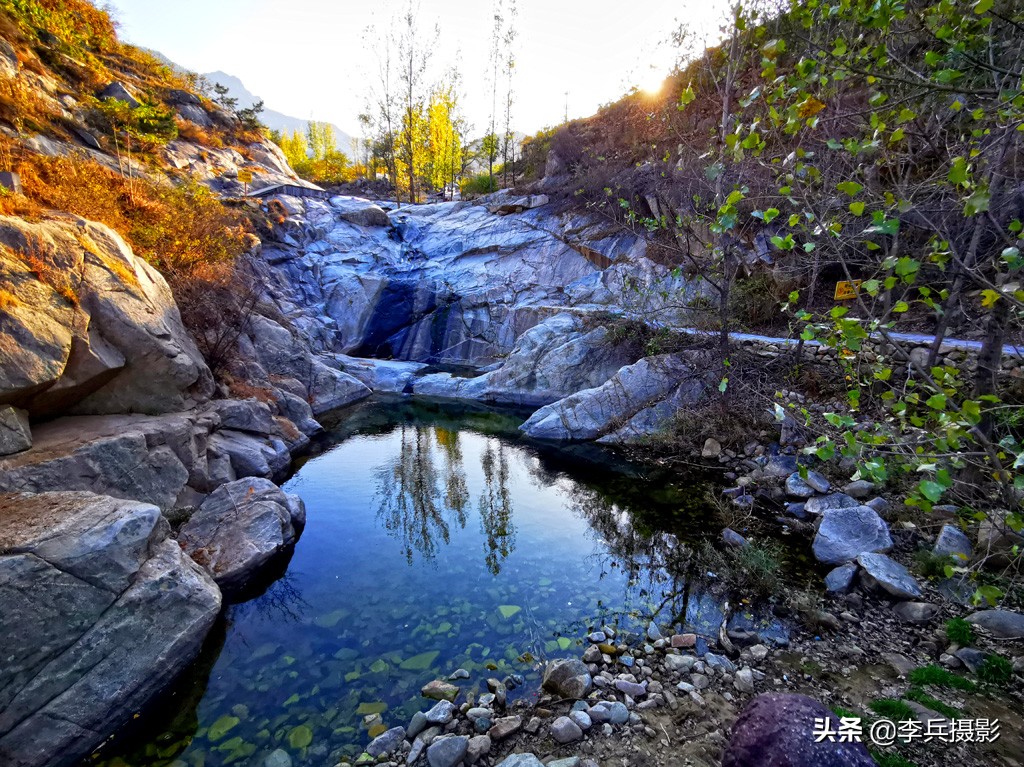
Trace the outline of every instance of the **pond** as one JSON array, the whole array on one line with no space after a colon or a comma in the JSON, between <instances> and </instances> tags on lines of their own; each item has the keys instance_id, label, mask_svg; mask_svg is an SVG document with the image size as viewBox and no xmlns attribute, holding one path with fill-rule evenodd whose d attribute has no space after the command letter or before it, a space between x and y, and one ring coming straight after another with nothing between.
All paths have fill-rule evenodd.
<instances>
[{"instance_id":1,"label":"pond","mask_svg":"<svg viewBox=\"0 0 1024 767\"><path fill-rule=\"evenodd\" d=\"M228 607L200 657L175 690L106 748L98 762L109 767L262 765L265 754L283 747L297 765L334 764L339 757L360 754L371 736L366 724L403 725L428 702L419 695L423 684L465 669L461 700L487 692L487 678L522 677L509 699L538 695L542 663L551 657L579 656L587 629L607 624L639 636L667 595L681 588L671 565L677 542L717 533L705 503L706 482L636 465L593 445L557 448L524 441L516 430L527 414L401 398L376 398L342 412L338 424L283 487L306 500L308 524L282 574L259 594ZM695 615L717 610L713 599L697 593L687 595Z\"/></svg>"}]
</instances>

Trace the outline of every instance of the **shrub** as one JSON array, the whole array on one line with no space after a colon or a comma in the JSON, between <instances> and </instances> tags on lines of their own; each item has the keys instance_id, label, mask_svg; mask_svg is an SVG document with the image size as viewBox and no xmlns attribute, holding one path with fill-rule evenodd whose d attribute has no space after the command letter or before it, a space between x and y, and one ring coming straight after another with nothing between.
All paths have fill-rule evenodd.
<instances>
[{"instance_id":1,"label":"shrub","mask_svg":"<svg viewBox=\"0 0 1024 767\"><path fill-rule=\"evenodd\" d=\"M761 327L785 324L786 316L781 310L790 292L798 286L795 282L780 280L771 273L763 272L747 278L736 281L730 290L729 305L734 316L747 326Z\"/></svg>"},{"instance_id":2,"label":"shrub","mask_svg":"<svg viewBox=\"0 0 1024 767\"><path fill-rule=\"evenodd\" d=\"M975 633L971 624L962 618L953 618L946 622L946 634L948 639L953 643L962 646L970 646L975 640Z\"/></svg>"},{"instance_id":3,"label":"shrub","mask_svg":"<svg viewBox=\"0 0 1024 767\"><path fill-rule=\"evenodd\" d=\"M869 704L869 708L882 717L896 721L902 721L911 720L915 718L913 711L905 701L897 699L888 698L873 701Z\"/></svg>"},{"instance_id":4,"label":"shrub","mask_svg":"<svg viewBox=\"0 0 1024 767\"><path fill-rule=\"evenodd\" d=\"M777 544L751 541L747 546L739 548L724 548L708 542L703 543L698 552L698 563L702 571L711 571L738 593L753 597L766 598L779 592L782 586L781 575L783 567L782 549Z\"/></svg>"},{"instance_id":5,"label":"shrub","mask_svg":"<svg viewBox=\"0 0 1024 767\"><path fill-rule=\"evenodd\" d=\"M905 698L916 702L950 719L954 719L962 717L963 713L961 709L951 706L929 695L918 687L913 687L906 693Z\"/></svg>"},{"instance_id":6,"label":"shrub","mask_svg":"<svg viewBox=\"0 0 1024 767\"><path fill-rule=\"evenodd\" d=\"M491 193L497 191L498 187L498 183L496 177L493 178L487 174L480 174L461 181L461 193L463 197L469 199L474 197Z\"/></svg>"},{"instance_id":7,"label":"shrub","mask_svg":"<svg viewBox=\"0 0 1024 767\"><path fill-rule=\"evenodd\" d=\"M996 654L989 654L978 669L977 675L983 682L999 686L1007 686L1013 677L1013 670L1012 665L1008 659Z\"/></svg>"},{"instance_id":8,"label":"shrub","mask_svg":"<svg viewBox=\"0 0 1024 767\"><path fill-rule=\"evenodd\" d=\"M909 681L914 685L943 687L965 691L972 691L976 689L976 685L969 680L956 675L946 669L934 664L930 664L910 671Z\"/></svg>"}]
</instances>

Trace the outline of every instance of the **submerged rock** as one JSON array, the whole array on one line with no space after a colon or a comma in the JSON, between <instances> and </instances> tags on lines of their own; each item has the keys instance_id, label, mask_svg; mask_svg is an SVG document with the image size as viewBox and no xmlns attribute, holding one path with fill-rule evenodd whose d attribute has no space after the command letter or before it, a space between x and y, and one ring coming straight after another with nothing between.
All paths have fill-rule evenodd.
<instances>
[{"instance_id":1,"label":"submerged rock","mask_svg":"<svg viewBox=\"0 0 1024 767\"><path fill-rule=\"evenodd\" d=\"M0 496L0 658L0 763L14 767L42 767L55 764L73 764L84 758L169 684L193 660L221 608L221 595L213 580L168 538L169 526L155 505L79 492Z\"/></svg>"},{"instance_id":2,"label":"submerged rock","mask_svg":"<svg viewBox=\"0 0 1024 767\"><path fill-rule=\"evenodd\" d=\"M178 537L184 551L209 571L218 584L226 590L238 590L265 564L295 542L305 522L305 509L302 500L296 496L286 494L269 480L254 478L238 480L221 486L210 495L181 529Z\"/></svg>"}]
</instances>

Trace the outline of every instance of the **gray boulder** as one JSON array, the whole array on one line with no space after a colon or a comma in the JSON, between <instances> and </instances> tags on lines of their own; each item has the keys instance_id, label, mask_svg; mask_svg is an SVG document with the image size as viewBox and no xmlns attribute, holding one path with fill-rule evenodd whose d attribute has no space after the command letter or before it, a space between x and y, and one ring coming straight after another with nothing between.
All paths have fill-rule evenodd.
<instances>
[{"instance_id":1,"label":"gray boulder","mask_svg":"<svg viewBox=\"0 0 1024 767\"><path fill-rule=\"evenodd\" d=\"M228 590L238 590L265 564L294 543L305 522L304 503L296 496L289 496L267 479L251 478L228 483L216 489L202 504L197 511L181 528L178 537L184 551L198 563L207 569L221 588Z\"/></svg>"},{"instance_id":2,"label":"gray boulder","mask_svg":"<svg viewBox=\"0 0 1024 767\"><path fill-rule=\"evenodd\" d=\"M28 417L25 411L8 406L0 406L0 456L8 455L29 449L32 445L32 440Z\"/></svg>"},{"instance_id":3,"label":"gray boulder","mask_svg":"<svg viewBox=\"0 0 1024 767\"><path fill-rule=\"evenodd\" d=\"M788 495L795 498L804 499L808 499L815 495L816 491L796 472L786 478L785 485L785 490Z\"/></svg>"},{"instance_id":4,"label":"gray boulder","mask_svg":"<svg viewBox=\"0 0 1024 767\"><path fill-rule=\"evenodd\" d=\"M548 690L564 698L581 699L585 698L592 686L592 678L586 665L580 659L563 659L549 662L545 669L543 677L543 687Z\"/></svg>"},{"instance_id":5,"label":"gray boulder","mask_svg":"<svg viewBox=\"0 0 1024 767\"><path fill-rule=\"evenodd\" d=\"M964 561L969 561L973 554L972 546L968 537L957 527L947 524L942 527L933 548L933 554L940 556L949 556Z\"/></svg>"},{"instance_id":6,"label":"gray boulder","mask_svg":"<svg viewBox=\"0 0 1024 767\"><path fill-rule=\"evenodd\" d=\"M179 412L204 401L213 393L213 376L184 326L169 287L161 274L134 253L118 234L104 225L73 218L49 220L36 223L0 216L0 272L11 276L9 291L18 305L0 314L0 404L9 403L25 409L34 417L71 412L87 414ZM17 255L39 247L39 269L47 276L44 280Z\"/></svg>"},{"instance_id":7,"label":"gray boulder","mask_svg":"<svg viewBox=\"0 0 1024 767\"><path fill-rule=\"evenodd\" d=\"M368 227L388 227L391 223L387 213L377 205L369 204L358 207L351 206L339 213L339 218L357 226Z\"/></svg>"},{"instance_id":8,"label":"gray boulder","mask_svg":"<svg viewBox=\"0 0 1024 767\"><path fill-rule=\"evenodd\" d=\"M168 538L169 526L155 505L78 492L0 496L0 658L0 763L14 767L77 764L159 693L193 660L221 608L221 595L213 581Z\"/></svg>"},{"instance_id":9,"label":"gray boulder","mask_svg":"<svg viewBox=\"0 0 1024 767\"><path fill-rule=\"evenodd\" d=\"M597 387L580 391L536 411L520 428L527 435L535 438L561 440L588 440L597 438L619 429L643 412L649 412L661 402L671 401L669 405L652 424L646 424L642 431L648 435L667 423L679 408L697 402L704 390L704 383L683 355L661 355L643 359L616 372L608 381ZM634 439L642 434L629 434Z\"/></svg>"},{"instance_id":10,"label":"gray boulder","mask_svg":"<svg viewBox=\"0 0 1024 767\"><path fill-rule=\"evenodd\" d=\"M750 767L754 765L776 765L788 767L875 767L875 763L863 743L831 741L815 742L814 729L816 719L828 719L835 731L840 727L838 717L823 705L803 695L776 693L765 693L754 698L743 710L734 725L722 759L722 767Z\"/></svg>"},{"instance_id":11,"label":"gray boulder","mask_svg":"<svg viewBox=\"0 0 1024 767\"><path fill-rule=\"evenodd\" d=\"M812 547L814 555L819 562L838 565L855 559L864 552L877 552L888 551L893 545L888 526L873 509L865 506L858 506L850 508L834 508L824 512Z\"/></svg>"},{"instance_id":12,"label":"gray boulder","mask_svg":"<svg viewBox=\"0 0 1024 767\"><path fill-rule=\"evenodd\" d=\"M274 430L274 424L271 411L268 405L255 399L241 400L216 400L211 403L210 408L219 415L221 428L262 435L270 435Z\"/></svg>"},{"instance_id":13,"label":"gray boulder","mask_svg":"<svg viewBox=\"0 0 1024 767\"><path fill-rule=\"evenodd\" d=\"M835 568L826 575L825 580L826 589L830 592L835 593L844 593L848 591L852 585L855 576L857 572L857 565L850 563Z\"/></svg>"},{"instance_id":14,"label":"gray boulder","mask_svg":"<svg viewBox=\"0 0 1024 767\"><path fill-rule=\"evenodd\" d=\"M1006 639L1017 639L1024 638L1024 615L1006 609L990 609L973 613L966 620L989 632L996 637Z\"/></svg>"},{"instance_id":15,"label":"gray boulder","mask_svg":"<svg viewBox=\"0 0 1024 767\"><path fill-rule=\"evenodd\" d=\"M455 767L463 760L467 753L469 738L465 736L443 736L434 740L427 749L427 760L430 767Z\"/></svg>"},{"instance_id":16,"label":"gray boulder","mask_svg":"<svg viewBox=\"0 0 1024 767\"><path fill-rule=\"evenodd\" d=\"M553 739L558 743L565 744L577 741L583 739L583 732L579 725L567 716L562 716L555 719L550 728L550 733Z\"/></svg>"},{"instance_id":17,"label":"gray boulder","mask_svg":"<svg viewBox=\"0 0 1024 767\"><path fill-rule=\"evenodd\" d=\"M400 726L390 729L373 739L366 748L366 752L375 758L385 754L389 754L395 752L405 740L405 729Z\"/></svg>"},{"instance_id":18,"label":"gray boulder","mask_svg":"<svg viewBox=\"0 0 1024 767\"><path fill-rule=\"evenodd\" d=\"M221 430L212 435L209 442L210 451L215 456L226 456L236 477L255 477L272 478L283 473L290 466L291 456L288 447L282 440L276 438L266 439L249 434L232 430Z\"/></svg>"},{"instance_id":19,"label":"gray boulder","mask_svg":"<svg viewBox=\"0 0 1024 767\"><path fill-rule=\"evenodd\" d=\"M863 570L861 576L868 588L879 588L896 598L905 600L918 598L922 596L922 592L917 582L907 569L884 554L876 553L863 553L857 557L857 562Z\"/></svg>"},{"instance_id":20,"label":"gray boulder","mask_svg":"<svg viewBox=\"0 0 1024 767\"><path fill-rule=\"evenodd\" d=\"M805 511L811 514L822 514L826 511L835 509L846 508L854 508L860 505L857 500L843 493L834 493L827 495L808 499L805 505Z\"/></svg>"},{"instance_id":21,"label":"gray boulder","mask_svg":"<svg viewBox=\"0 0 1024 767\"><path fill-rule=\"evenodd\" d=\"M133 109L141 106L141 102L132 94L124 84L118 81L113 81L106 86L100 94L100 99L112 99L126 103Z\"/></svg>"}]
</instances>

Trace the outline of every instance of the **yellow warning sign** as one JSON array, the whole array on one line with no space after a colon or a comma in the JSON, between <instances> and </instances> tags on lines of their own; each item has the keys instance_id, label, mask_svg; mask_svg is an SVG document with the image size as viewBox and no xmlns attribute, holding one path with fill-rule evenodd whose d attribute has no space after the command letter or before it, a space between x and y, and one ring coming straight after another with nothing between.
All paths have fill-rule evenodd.
<instances>
[{"instance_id":1,"label":"yellow warning sign","mask_svg":"<svg viewBox=\"0 0 1024 767\"><path fill-rule=\"evenodd\" d=\"M239 169L237 173L237 180L242 183L245 184L251 183L253 180L253 171L246 169Z\"/></svg>"},{"instance_id":2,"label":"yellow warning sign","mask_svg":"<svg viewBox=\"0 0 1024 767\"><path fill-rule=\"evenodd\" d=\"M856 298L858 294L862 280L854 280L852 281L840 281L836 283L834 298L836 300L848 300Z\"/></svg>"}]
</instances>

